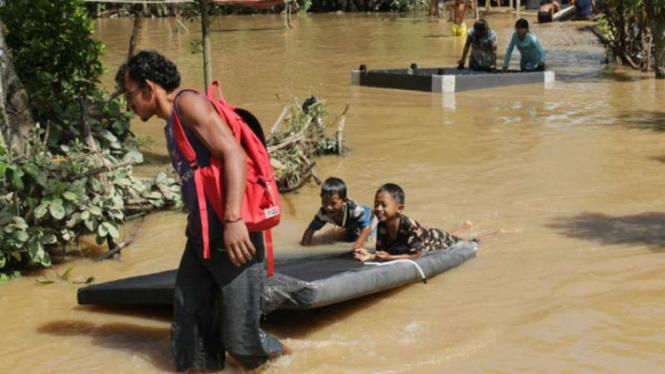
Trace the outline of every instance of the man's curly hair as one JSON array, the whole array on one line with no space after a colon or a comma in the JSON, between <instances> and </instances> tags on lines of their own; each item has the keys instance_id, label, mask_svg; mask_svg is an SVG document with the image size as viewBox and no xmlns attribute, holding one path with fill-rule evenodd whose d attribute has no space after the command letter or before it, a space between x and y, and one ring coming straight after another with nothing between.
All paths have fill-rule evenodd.
<instances>
[{"instance_id":1,"label":"man's curly hair","mask_svg":"<svg viewBox=\"0 0 665 374\"><path fill-rule=\"evenodd\" d=\"M115 77L116 84L121 91L123 88L123 77L127 72L131 80L135 82L143 89L146 85L146 79L160 85L168 94L179 87L181 82L181 78L176 66L172 62L162 55L154 51L141 51L133 56L120 67Z\"/></svg>"}]
</instances>

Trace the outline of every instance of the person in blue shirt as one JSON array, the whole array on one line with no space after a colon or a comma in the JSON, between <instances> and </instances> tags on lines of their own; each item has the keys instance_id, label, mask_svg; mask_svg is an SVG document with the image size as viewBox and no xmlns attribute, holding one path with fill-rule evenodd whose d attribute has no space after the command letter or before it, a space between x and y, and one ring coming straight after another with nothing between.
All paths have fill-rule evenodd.
<instances>
[{"instance_id":1,"label":"person in blue shirt","mask_svg":"<svg viewBox=\"0 0 665 374\"><path fill-rule=\"evenodd\" d=\"M507 71L509 66L513 50L516 46L521 55L520 65L522 71L545 71L545 53L535 35L529 31L529 25L527 20L523 19L519 19L516 23L515 27L516 31L511 38L505 57L503 67L503 71Z\"/></svg>"},{"instance_id":2,"label":"person in blue shirt","mask_svg":"<svg viewBox=\"0 0 665 374\"><path fill-rule=\"evenodd\" d=\"M580 20L592 20L596 12L596 0L573 0L572 3L576 8L577 14L577 18Z\"/></svg>"}]
</instances>

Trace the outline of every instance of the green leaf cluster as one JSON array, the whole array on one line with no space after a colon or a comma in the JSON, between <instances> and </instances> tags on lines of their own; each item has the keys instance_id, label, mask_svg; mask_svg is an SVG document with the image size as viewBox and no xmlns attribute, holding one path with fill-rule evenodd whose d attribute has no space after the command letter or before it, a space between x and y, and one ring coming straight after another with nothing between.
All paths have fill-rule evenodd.
<instances>
[{"instance_id":1,"label":"green leaf cluster","mask_svg":"<svg viewBox=\"0 0 665 374\"><path fill-rule=\"evenodd\" d=\"M100 170L100 165L111 166L125 161L142 162L142 155L135 150L124 154L124 160L113 156L111 149L94 153L77 141L61 148L62 156L55 156L40 144L42 129L33 133L23 155L18 157L0 148L0 246L0 273L10 274L19 269L50 266L54 255L64 254L77 247L77 239L82 235L95 235L97 243L101 244L109 238L115 240L120 239L120 228L133 201L140 201L155 208L172 206L180 203L179 188L175 180L162 173L155 178L144 181L133 176L131 165L115 168L108 171Z\"/></svg>"},{"instance_id":2,"label":"green leaf cluster","mask_svg":"<svg viewBox=\"0 0 665 374\"><path fill-rule=\"evenodd\" d=\"M103 98L104 93L98 86L99 78L104 72L101 56L104 50L103 44L93 38L93 23L82 0L6 0L0 8L0 18L5 28L5 37L16 72L29 96L29 107L36 122L48 127L48 143L54 152L59 145L84 137L80 124L81 112L80 99L85 102L86 117L98 141L118 146L117 142L103 135L111 132L118 141L124 141L129 133L129 115L122 112L119 101L106 102Z\"/></svg>"}]
</instances>

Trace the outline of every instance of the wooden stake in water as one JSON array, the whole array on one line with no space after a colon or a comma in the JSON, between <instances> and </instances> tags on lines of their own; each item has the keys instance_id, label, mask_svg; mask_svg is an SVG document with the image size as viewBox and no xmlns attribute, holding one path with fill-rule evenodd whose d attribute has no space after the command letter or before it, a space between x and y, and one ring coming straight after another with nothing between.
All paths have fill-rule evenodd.
<instances>
[{"instance_id":1,"label":"wooden stake in water","mask_svg":"<svg viewBox=\"0 0 665 374\"><path fill-rule=\"evenodd\" d=\"M517 15L518 20L520 17L521 1L522 0L517 0L517 11L516 9L517 13L516 13Z\"/></svg>"},{"instance_id":2,"label":"wooden stake in water","mask_svg":"<svg viewBox=\"0 0 665 374\"><path fill-rule=\"evenodd\" d=\"M199 0L201 16L202 31L203 43L203 49L204 77L205 85L203 91L204 92L212 81L211 47L210 44L210 28L208 10L208 5L206 0Z\"/></svg>"}]
</instances>

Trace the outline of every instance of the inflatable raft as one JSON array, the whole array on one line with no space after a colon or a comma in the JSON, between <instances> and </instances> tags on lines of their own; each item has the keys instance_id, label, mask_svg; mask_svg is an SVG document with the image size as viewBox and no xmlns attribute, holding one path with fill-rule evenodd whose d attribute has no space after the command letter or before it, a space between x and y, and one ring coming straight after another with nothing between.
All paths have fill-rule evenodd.
<instances>
[{"instance_id":1,"label":"inflatable raft","mask_svg":"<svg viewBox=\"0 0 665 374\"><path fill-rule=\"evenodd\" d=\"M351 74L351 85L408 90L426 91L440 93L449 93L506 86L538 83L547 85L553 83L555 79L554 71L534 72L522 72L514 71L493 73L454 68L419 68L417 64L412 64L410 69L367 70L366 65L361 65L359 70L353 70Z\"/></svg>"},{"instance_id":2,"label":"inflatable raft","mask_svg":"<svg viewBox=\"0 0 665 374\"><path fill-rule=\"evenodd\" d=\"M267 281L263 296L262 304L264 315L279 309L307 309L316 308L357 298L416 282L424 281L455 267L476 256L476 243L460 242L446 250L435 251L413 261L396 261L385 263L364 263L354 260L348 252L333 255L313 256L287 260L275 259L275 274ZM172 270L153 274L128 278L100 284L83 287L78 290L78 303L82 305L172 305L173 299L176 270Z\"/></svg>"}]
</instances>

